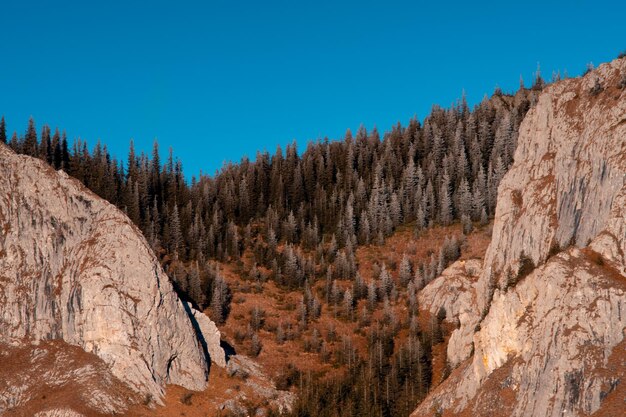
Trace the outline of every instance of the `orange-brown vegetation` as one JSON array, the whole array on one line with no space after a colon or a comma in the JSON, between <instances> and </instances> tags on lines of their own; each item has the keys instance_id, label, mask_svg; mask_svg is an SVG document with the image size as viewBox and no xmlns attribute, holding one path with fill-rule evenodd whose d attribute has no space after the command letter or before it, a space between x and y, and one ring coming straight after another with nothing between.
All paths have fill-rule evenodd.
<instances>
[{"instance_id":1,"label":"orange-brown vegetation","mask_svg":"<svg viewBox=\"0 0 626 417\"><path fill-rule=\"evenodd\" d=\"M356 302L351 318L347 316L341 303L327 302L325 295L325 279L310 283L312 293L321 300L321 316L303 325L299 317L298 306L303 296L302 291L281 287L271 280L252 280L248 275L254 258L248 250L241 258L241 262L221 263L219 267L233 294L229 316L224 325L220 326L223 340L232 346L237 354L255 356L250 335L257 334L262 348L255 359L272 379L283 382L291 366L296 369L299 380L338 381L345 377L351 362L359 357L368 360L368 338L373 328L387 319L383 303L379 302L374 310L367 310L367 299ZM447 237L455 236L462 241L461 259L482 258L490 241L491 225L476 229L462 239L462 225L454 224L446 227L438 226L425 230L415 237L413 227L407 226L401 227L381 245L370 245L358 247L355 254L359 273L366 282L377 279L376 275L384 263L398 288L398 298L388 303L398 330L395 337L394 355L410 336L410 314L407 305L406 288L400 288L398 274L399 265L405 253L414 266L428 262L433 254L437 255ZM151 410L139 405L132 410L133 415L150 415L163 416L178 415L193 416L220 415L219 405L243 390L251 405L261 405L264 400L255 396L239 377L229 375L214 365L211 369L209 387L205 392L192 393L180 387L169 386L165 400L165 406ZM449 372L446 362L447 341L454 327L445 321L442 326L442 342L431 342L432 388L443 381ZM431 332L436 319L423 308L417 317L418 327L425 332ZM356 356L351 359L343 354L348 339ZM344 290L352 287L352 280L338 280L336 284ZM370 313L365 323L359 316L364 309ZM300 383L283 387L298 392ZM285 333L284 340L276 336L279 328Z\"/></svg>"}]
</instances>

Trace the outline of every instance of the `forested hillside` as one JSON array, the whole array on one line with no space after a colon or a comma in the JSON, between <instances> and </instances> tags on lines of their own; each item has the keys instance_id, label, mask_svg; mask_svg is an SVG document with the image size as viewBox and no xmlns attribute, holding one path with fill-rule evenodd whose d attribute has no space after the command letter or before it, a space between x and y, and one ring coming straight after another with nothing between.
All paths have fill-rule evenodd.
<instances>
[{"instance_id":1,"label":"forested hillside","mask_svg":"<svg viewBox=\"0 0 626 417\"><path fill-rule=\"evenodd\" d=\"M240 286L229 286L221 266L231 264L242 281L256 283L261 296L269 281L280 290L300 293L293 327L287 319L276 326L265 326L263 309L250 310L248 329L233 335L235 348L245 345L252 356L259 355L269 334L278 345L288 342L302 351L317 353L320 361L342 371L328 378L289 366L279 375L283 388L297 387L301 394L294 415L408 415L433 385L432 348L445 339L440 326L446 311L433 318L421 318L414 294L461 254L464 238L475 228L488 223L494 212L498 185L513 160L519 125L544 84L538 77L531 89L520 89L514 96L497 91L471 110L463 99L447 110L436 106L422 122L414 119L383 134L361 128L354 134L348 131L343 140L310 142L301 155L295 143L273 153L258 152L254 161L245 158L236 164L228 164L213 176L201 175L186 182L182 164L171 151L163 162L157 142L151 155L137 154L131 142L127 161L116 160L100 142L90 149L80 138L70 145L65 134L44 125L39 134L31 118L25 133L7 138L4 117L0 123L0 139L18 152L43 159L57 169L63 170L127 213L147 238L182 296L202 309L209 307L214 321L224 325ZM357 248L384 246L386 239L399 231L411 235L415 242L427 242L426 232L434 226L444 228L460 221L462 233L448 237L423 260L413 256L418 249L408 250L396 266L374 261L370 276L360 272ZM361 346L347 334L340 338L331 330L318 330L325 317L345 325L364 341Z\"/></svg>"}]
</instances>

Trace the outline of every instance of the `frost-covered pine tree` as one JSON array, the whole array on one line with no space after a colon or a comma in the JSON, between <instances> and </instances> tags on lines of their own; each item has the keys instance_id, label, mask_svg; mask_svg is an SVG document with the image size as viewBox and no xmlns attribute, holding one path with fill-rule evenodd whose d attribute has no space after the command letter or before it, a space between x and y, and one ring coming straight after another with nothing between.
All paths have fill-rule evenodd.
<instances>
[{"instance_id":1,"label":"frost-covered pine tree","mask_svg":"<svg viewBox=\"0 0 626 417\"><path fill-rule=\"evenodd\" d=\"M351 320L354 307L354 302L352 294L352 293L349 289L345 291L343 301L345 313L346 317Z\"/></svg>"},{"instance_id":2,"label":"frost-covered pine tree","mask_svg":"<svg viewBox=\"0 0 626 417\"><path fill-rule=\"evenodd\" d=\"M452 220L452 203L450 193L450 180L448 174L444 173L441 183L439 196L440 208L440 222L444 225L449 225Z\"/></svg>"},{"instance_id":3,"label":"frost-covered pine tree","mask_svg":"<svg viewBox=\"0 0 626 417\"><path fill-rule=\"evenodd\" d=\"M412 278L412 268L410 262L405 252L403 256L399 266L399 277L401 286L404 287L409 283Z\"/></svg>"}]
</instances>

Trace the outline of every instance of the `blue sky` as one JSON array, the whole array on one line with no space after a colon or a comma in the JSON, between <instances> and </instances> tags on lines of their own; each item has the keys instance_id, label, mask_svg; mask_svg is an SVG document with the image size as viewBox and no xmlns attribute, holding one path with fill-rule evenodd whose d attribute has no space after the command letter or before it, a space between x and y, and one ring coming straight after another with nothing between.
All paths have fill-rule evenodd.
<instances>
[{"instance_id":1,"label":"blue sky","mask_svg":"<svg viewBox=\"0 0 626 417\"><path fill-rule=\"evenodd\" d=\"M170 145L183 162L186 174L212 173L227 160L238 161L243 155L254 156L257 149L270 151L295 139L302 149L310 139L342 137L348 127L355 131L361 124L384 131L399 120L404 123L414 115L423 118L434 103L449 106L465 92L470 103L475 103L499 85L504 91L515 91L521 74L528 85L539 62L547 79L554 70L566 70L571 75L581 74L587 62L600 63L611 60L626 47L625 1L486 2L306 1L105 2L31 1L17 2L0 0L0 113L6 116L9 133L24 132L28 118L34 116L39 130L44 122L66 130L70 139L81 137L93 145L99 138L117 157L125 157L131 137L139 150L149 151L156 137L164 154Z\"/></svg>"}]
</instances>

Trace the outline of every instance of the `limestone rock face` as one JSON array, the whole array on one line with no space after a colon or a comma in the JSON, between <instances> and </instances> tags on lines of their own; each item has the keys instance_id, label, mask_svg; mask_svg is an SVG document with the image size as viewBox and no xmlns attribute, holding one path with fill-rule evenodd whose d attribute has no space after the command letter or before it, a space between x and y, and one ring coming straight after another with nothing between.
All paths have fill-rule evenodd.
<instances>
[{"instance_id":1,"label":"limestone rock face","mask_svg":"<svg viewBox=\"0 0 626 417\"><path fill-rule=\"evenodd\" d=\"M487 252L479 279L466 298L476 296L474 309L456 308L461 326L452 335L448 349L449 360L459 368L418 407L414 416L431 415L434 408L452 416L466 410L473 415L546 416L590 414L602 408L616 386L626 378L624 346L626 291L626 90L619 82L626 74L626 59L621 59L601 66L582 78L565 80L547 87L521 124L514 164L500 184L492 240ZM597 81L604 87L597 95L590 91Z\"/></svg>"},{"instance_id":2,"label":"limestone rock face","mask_svg":"<svg viewBox=\"0 0 626 417\"><path fill-rule=\"evenodd\" d=\"M210 320L208 316L192 307L190 303L188 303L188 309L193 322L199 335L200 340L207 352L212 362L222 368L226 368L226 356L224 350L221 346L221 334L214 322Z\"/></svg>"},{"instance_id":3,"label":"limestone rock face","mask_svg":"<svg viewBox=\"0 0 626 417\"><path fill-rule=\"evenodd\" d=\"M447 320L461 325L460 329L469 333L450 340L448 347L448 359L451 366L455 366L467 357L466 344L458 345L453 344L458 341L471 340L474 328L464 325L476 315L476 286L478 277L482 270L482 260L471 259L466 261L457 261L444 270L442 274L420 291L418 297L419 305L429 310L431 314L437 314L441 308L445 308Z\"/></svg>"},{"instance_id":4,"label":"limestone rock face","mask_svg":"<svg viewBox=\"0 0 626 417\"><path fill-rule=\"evenodd\" d=\"M142 396L160 402L165 383L176 384L195 390L206 388L208 369L204 353L185 308L140 232L124 214L61 171L57 172L42 162L33 158L17 155L0 143L0 342L15 346L45 340L61 339L98 356L109 366L112 374Z\"/></svg>"},{"instance_id":5,"label":"limestone rock face","mask_svg":"<svg viewBox=\"0 0 626 417\"><path fill-rule=\"evenodd\" d=\"M226 370L230 376L237 376L245 380L245 387L249 390L249 394L261 399L263 403L265 403L280 413L292 411L296 398L295 394L289 391L281 390L277 389L275 384L260 365L245 355L238 354L230 357ZM219 408L237 414L246 414L245 405L247 401L246 390L242 390L224 403L220 404Z\"/></svg>"},{"instance_id":6,"label":"limestone rock face","mask_svg":"<svg viewBox=\"0 0 626 417\"><path fill-rule=\"evenodd\" d=\"M626 273L623 255L626 251L624 214L626 214L625 178L626 166L626 89L620 88L619 83L626 69L626 63L623 59L602 66L581 79L568 79L550 86L540 96L537 105L529 111L520 127L519 139L512 167L500 184L492 242L487 251L482 285L486 286L490 278L502 287L508 273L517 274L522 256L528 257L537 265L545 261L554 252L573 244L580 247L586 246L602 234L611 241L603 254L618 262L622 273ZM605 88L597 96L589 93L597 79Z\"/></svg>"},{"instance_id":7,"label":"limestone rock face","mask_svg":"<svg viewBox=\"0 0 626 417\"><path fill-rule=\"evenodd\" d=\"M436 314L443 307L449 317L457 317L462 313L475 308L474 289L473 287L482 268L482 261L475 259L457 261L444 270L441 275L426 286L419 294L419 305L429 309L432 314Z\"/></svg>"}]
</instances>

